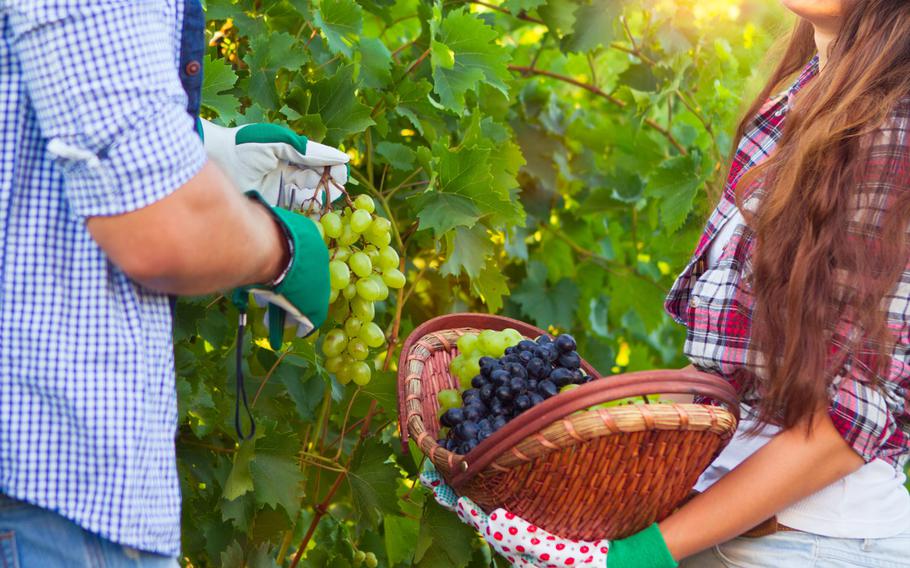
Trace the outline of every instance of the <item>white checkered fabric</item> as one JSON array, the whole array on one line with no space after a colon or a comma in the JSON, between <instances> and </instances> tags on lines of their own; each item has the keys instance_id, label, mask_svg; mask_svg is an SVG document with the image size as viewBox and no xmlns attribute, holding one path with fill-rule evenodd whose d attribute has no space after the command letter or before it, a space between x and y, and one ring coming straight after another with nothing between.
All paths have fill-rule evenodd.
<instances>
[{"instance_id":1,"label":"white checkered fabric","mask_svg":"<svg viewBox=\"0 0 910 568\"><path fill-rule=\"evenodd\" d=\"M176 557L180 548L180 501L174 443L177 415L173 362L172 325L168 297L137 285L107 258L84 227L87 217L123 214L159 201L194 176L205 162L204 150L194 131L177 71L183 0L0 0L0 337L0 492L57 512L91 531L120 544Z\"/></svg>"}]
</instances>

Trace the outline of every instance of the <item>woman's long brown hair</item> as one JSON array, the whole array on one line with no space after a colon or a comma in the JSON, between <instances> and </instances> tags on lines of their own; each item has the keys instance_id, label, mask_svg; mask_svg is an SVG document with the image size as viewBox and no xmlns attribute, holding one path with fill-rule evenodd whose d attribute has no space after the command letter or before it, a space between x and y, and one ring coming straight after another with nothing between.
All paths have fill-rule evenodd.
<instances>
[{"instance_id":1,"label":"woman's long brown hair","mask_svg":"<svg viewBox=\"0 0 910 568\"><path fill-rule=\"evenodd\" d=\"M906 171L910 140L891 141L898 152L888 156L873 151L873 142L881 144L896 108L910 95L910 3L905 0L853 0L846 3L842 27L830 50L826 68L795 96L777 149L766 162L750 171L738 184L737 193L741 208L751 188L760 188L762 197L754 214L743 210L756 238L753 265L754 320L752 341L758 355L752 360L761 397L758 419L790 428L806 420L827 403L831 385L846 363L867 367L863 375L874 378L886 370L894 338L888 328L883 303L908 263L907 228L910 217L910 172ZM807 64L815 50L813 28L807 21L798 22L781 62L739 126L740 136L767 97Z\"/></svg>"}]
</instances>

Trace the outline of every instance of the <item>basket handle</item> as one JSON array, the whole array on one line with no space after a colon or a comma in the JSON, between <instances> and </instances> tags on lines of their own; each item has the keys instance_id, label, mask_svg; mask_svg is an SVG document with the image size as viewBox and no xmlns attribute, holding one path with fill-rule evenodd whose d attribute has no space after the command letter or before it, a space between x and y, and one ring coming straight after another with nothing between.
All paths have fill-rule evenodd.
<instances>
[{"instance_id":1,"label":"basket handle","mask_svg":"<svg viewBox=\"0 0 910 568\"><path fill-rule=\"evenodd\" d=\"M529 435L577 411L608 401L644 395L673 394L688 394L707 397L724 404L739 422L739 399L733 387L724 380L714 375L690 369L676 370L657 370L634 372L596 380L548 399L532 409L518 416L481 443L472 451L458 461L455 474L450 481L450 485L457 490L494 461L503 453L514 447Z\"/></svg>"}]
</instances>

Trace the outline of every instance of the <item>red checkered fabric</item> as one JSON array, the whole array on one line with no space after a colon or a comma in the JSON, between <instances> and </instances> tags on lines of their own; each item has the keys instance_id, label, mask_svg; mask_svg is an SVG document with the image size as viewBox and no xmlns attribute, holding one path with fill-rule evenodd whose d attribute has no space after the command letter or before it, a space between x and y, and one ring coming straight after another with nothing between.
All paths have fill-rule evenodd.
<instances>
[{"instance_id":1,"label":"red checkered fabric","mask_svg":"<svg viewBox=\"0 0 910 568\"><path fill-rule=\"evenodd\" d=\"M709 266L707 252L719 230L737 212L735 190L742 175L769 156L780 139L784 122L794 96L819 73L816 57L807 66L789 90L766 101L752 121L738 146L721 199L709 219L691 260L675 281L664 306L673 319L688 328L684 351L696 367L723 377L738 389L745 404L751 408L760 403L760 382L747 381L754 297L752 291L752 260L755 241L754 233L736 216L737 225L728 243L718 243L723 247L718 261ZM867 461L879 458L901 468L910 452L910 405L907 400L910 384L910 265L909 261L907 267L884 303L889 326L896 339L888 371L877 377L874 372L874 348L868 346L849 356L843 369L831 386L830 416L845 440ZM863 184L862 210L853 218L865 220L851 224L848 230L864 236L874 235L885 211L894 198L895 188L907 185L894 183L898 176L906 177L910 168L910 98L906 98L893 110L887 122L875 133L869 166ZM759 182L742 205L753 212L762 192ZM838 329L830 348L834 351L843 346L835 338L849 336L850 329Z\"/></svg>"}]
</instances>

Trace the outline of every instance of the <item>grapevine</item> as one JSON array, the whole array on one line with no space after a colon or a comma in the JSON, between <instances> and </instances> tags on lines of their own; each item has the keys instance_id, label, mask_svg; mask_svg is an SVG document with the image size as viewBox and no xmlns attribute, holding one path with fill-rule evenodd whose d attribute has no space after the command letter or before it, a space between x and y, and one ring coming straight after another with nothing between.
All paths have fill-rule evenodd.
<instances>
[{"instance_id":1,"label":"grapevine","mask_svg":"<svg viewBox=\"0 0 910 568\"><path fill-rule=\"evenodd\" d=\"M774 29L786 28L777 4L751 0L610 1L600 0L487 0L483 2L404 0L206 0L209 47L204 59L203 117L222 125L276 123L350 155L350 182L338 200L312 200L299 211L317 221L331 254L332 302L327 322L309 338L289 335L279 351L270 349L260 307L251 307L247 339L239 354L258 426L255 438L237 444L233 423L236 311L227 297L181 299L176 309L174 354L179 405L178 461L185 515L182 564L198 568L362 566L367 568L488 567L491 559L471 530L425 495L416 479L422 461L418 448L403 453L398 435L397 362L404 339L428 318L451 312L500 313L535 325L554 337L571 332L578 352L602 375L683 365L681 329L661 313L663 297L696 242L712 200L707 195L722 180L732 131ZM444 411L465 406L484 357L503 358L519 338L478 335L474 351L460 344L459 387L439 396Z\"/></svg>"}]
</instances>

